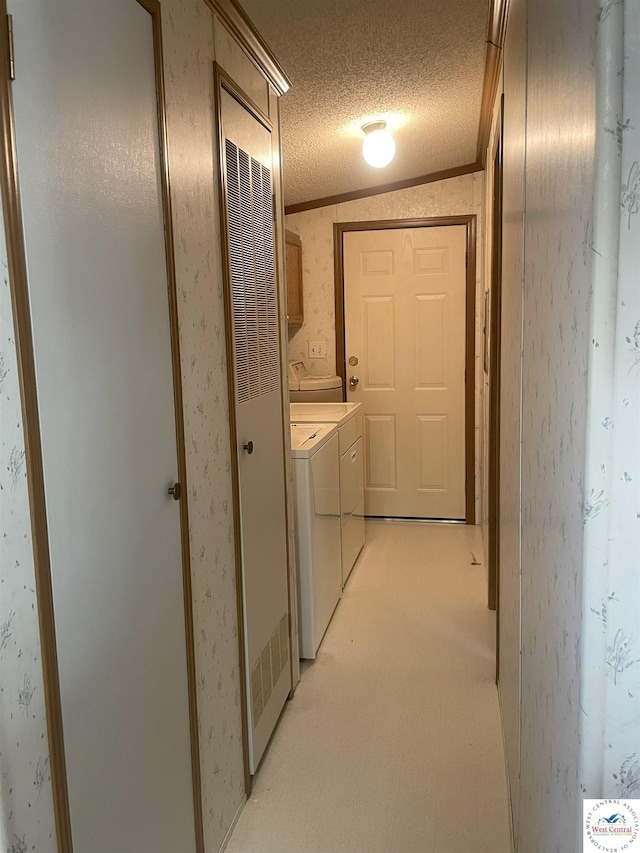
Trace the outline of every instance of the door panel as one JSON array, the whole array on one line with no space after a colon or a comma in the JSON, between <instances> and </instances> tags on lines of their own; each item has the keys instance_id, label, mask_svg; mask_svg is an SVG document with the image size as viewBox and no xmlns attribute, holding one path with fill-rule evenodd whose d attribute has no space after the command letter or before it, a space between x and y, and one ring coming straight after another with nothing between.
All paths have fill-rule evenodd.
<instances>
[{"instance_id":1,"label":"door panel","mask_svg":"<svg viewBox=\"0 0 640 853\"><path fill-rule=\"evenodd\" d=\"M348 382L348 401L363 402L366 476L365 513L374 516L465 519L465 486L466 226L448 226L344 232L345 341L348 376L359 380L354 386ZM359 360L355 366L348 363L353 357Z\"/></svg>"},{"instance_id":2,"label":"door panel","mask_svg":"<svg viewBox=\"0 0 640 853\"><path fill-rule=\"evenodd\" d=\"M363 304L365 331L365 389L370 390L379 389L394 390L394 302L392 297L364 297Z\"/></svg>"},{"instance_id":3,"label":"door panel","mask_svg":"<svg viewBox=\"0 0 640 853\"><path fill-rule=\"evenodd\" d=\"M416 296L415 310L416 314L416 367L417 379L416 384L418 388L443 388L444 347L445 343L447 298L447 294L436 294L434 295Z\"/></svg>"},{"instance_id":4,"label":"door panel","mask_svg":"<svg viewBox=\"0 0 640 853\"><path fill-rule=\"evenodd\" d=\"M178 474L152 18L136 1L15 0L9 4L21 69L13 85L18 160L35 352L69 802L74 849L79 853L112 853L116 850L156 853L195 850L179 503L166 493Z\"/></svg>"},{"instance_id":5,"label":"door panel","mask_svg":"<svg viewBox=\"0 0 640 853\"><path fill-rule=\"evenodd\" d=\"M241 537L245 669L247 676L249 763L252 774L256 770L291 688L289 629L286 499L284 485L284 443L277 296L275 272L271 171L272 162L271 133L224 89L221 98L226 194L225 200L229 246L231 329L235 384L235 408Z\"/></svg>"},{"instance_id":6,"label":"door panel","mask_svg":"<svg viewBox=\"0 0 640 853\"><path fill-rule=\"evenodd\" d=\"M418 489L430 491L439 490L446 490L448 485L448 473L450 466L448 455L447 441L449 430L448 419L446 415L418 416L418 438L417 457L419 461L419 475Z\"/></svg>"},{"instance_id":7,"label":"door panel","mask_svg":"<svg viewBox=\"0 0 640 853\"><path fill-rule=\"evenodd\" d=\"M395 490L397 481L395 416L382 414L374 415L364 414L364 436L366 448L365 455L365 489L391 489Z\"/></svg>"}]
</instances>

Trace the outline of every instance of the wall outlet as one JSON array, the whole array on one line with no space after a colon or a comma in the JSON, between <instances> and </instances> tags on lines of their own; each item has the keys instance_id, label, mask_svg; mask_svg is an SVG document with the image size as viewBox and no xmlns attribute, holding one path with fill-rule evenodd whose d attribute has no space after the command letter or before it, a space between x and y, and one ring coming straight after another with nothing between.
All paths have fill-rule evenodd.
<instances>
[{"instance_id":1,"label":"wall outlet","mask_svg":"<svg viewBox=\"0 0 640 853\"><path fill-rule=\"evenodd\" d=\"M321 359L326 358L326 341L309 341L308 345L309 351L309 358L314 359Z\"/></svg>"}]
</instances>

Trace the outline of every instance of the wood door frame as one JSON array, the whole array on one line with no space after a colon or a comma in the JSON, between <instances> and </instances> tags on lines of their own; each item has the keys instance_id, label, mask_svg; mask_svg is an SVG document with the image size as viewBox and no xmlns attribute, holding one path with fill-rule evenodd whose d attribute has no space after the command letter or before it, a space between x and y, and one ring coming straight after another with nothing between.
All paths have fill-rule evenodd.
<instances>
[{"instance_id":1,"label":"wood door frame","mask_svg":"<svg viewBox=\"0 0 640 853\"><path fill-rule=\"evenodd\" d=\"M233 309L231 297L231 268L228 248L229 242L229 225L227 211L227 179L224 132L222 116L222 95L225 91L236 100L268 130L272 130L270 120L253 101L235 82L218 63L213 62L214 88L214 108L217 133L219 182L218 186L221 254L223 274L223 294L225 325L225 341L229 418L235 567L236 583L236 609L237 615L243 763L244 786L246 796L250 796L252 785L249 757L247 670L245 662L246 641L244 627L244 593L242 551L240 488L239 473L239 458L237 436L237 416L235 362L233 343Z\"/></svg>"},{"instance_id":2,"label":"wood door frame","mask_svg":"<svg viewBox=\"0 0 640 853\"><path fill-rule=\"evenodd\" d=\"M7 0L0 0L0 66L6 70L0 82L0 110L3 130L0 169L0 179L8 259L9 284L12 301L26 454L25 459L30 509L36 592L43 671L45 705L58 853L72 853L73 847L67 780L52 584L46 499L28 279L18 175L13 102L9 74ZM156 91L160 176L162 202L174 403L177 468L182 490L180 501L180 529L192 785L196 853L204 853L204 846L193 619L187 476L181 366L171 202L171 184L168 166L167 128L160 0L135 0L151 15Z\"/></svg>"},{"instance_id":3,"label":"wood door frame","mask_svg":"<svg viewBox=\"0 0 640 853\"><path fill-rule=\"evenodd\" d=\"M465 524L475 524L475 370L476 264L477 216L473 214L454 216L345 222L333 223L334 243L335 322L336 338L336 373L343 379L343 396L346 397L346 374L344 291L344 248L343 235L348 232L464 225L466 229L466 283L465 306L465 517Z\"/></svg>"},{"instance_id":4,"label":"wood door frame","mask_svg":"<svg viewBox=\"0 0 640 853\"><path fill-rule=\"evenodd\" d=\"M502 134L504 98L502 98L499 116L499 124L491 154L493 165L493 187L491 209L492 224L491 247L491 266L489 364L489 413L488 436L489 444L488 467L488 605L489 609L498 611L496 621L496 684L498 679L499 657L499 588L500 566L500 404L501 382L501 328L502 306L502 222L503 200L503 145Z\"/></svg>"},{"instance_id":5,"label":"wood door frame","mask_svg":"<svg viewBox=\"0 0 640 853\"><path fill-rule=\"evenodd\" d=\"M218 63L214 61L214 102L218 149L219 199L225 330L225 340L228 394L234 535L239 658L240 664L243 765L246 796L251 793L252 783L249 762L249 751L247 673L245 664L244 593L242 566L241 512L238 450L235 358L233 344L233 309L231 293L231 270L229 252L229 225L227 211L227 180L224 130L222 116L222 93L226 92L271 133L273 150L273 124L269 118ZM283 476L285 503L287 578L290 658L291 696L295 690L293 670L293 656L296 652L292 638L291 600L292 592L291 572L293 563L289 545L289 525L287 472L284 463L286 452L284 432L289 426L285 422L283 409ZM277 220L274 216L274 274L276 279L277 308L279 321L282 315L281 283L278 272L283 250ZM282 383L285 373L282 361L282 324L278 322L278 350L280 358L281 391L284 395ZM275 197L275 185L271 186Z\"/></svg>"}]
</instances>

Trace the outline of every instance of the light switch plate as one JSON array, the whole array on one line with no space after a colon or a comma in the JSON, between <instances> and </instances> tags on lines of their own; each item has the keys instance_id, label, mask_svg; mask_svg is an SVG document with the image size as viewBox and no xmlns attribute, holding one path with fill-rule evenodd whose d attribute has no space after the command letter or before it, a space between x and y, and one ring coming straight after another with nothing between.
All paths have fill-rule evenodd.
<instances>
[{"instance_id":1,"label":"light switch plate","mask_svg":"<svg viewBox=\"0 0 640 853\"><path fill-rule=\"evenodd\" d=\"M309 358L315 359L319 359L326 358L326 341L309 341L308 348L309 346Z\"/></svg>"}]
</instances>

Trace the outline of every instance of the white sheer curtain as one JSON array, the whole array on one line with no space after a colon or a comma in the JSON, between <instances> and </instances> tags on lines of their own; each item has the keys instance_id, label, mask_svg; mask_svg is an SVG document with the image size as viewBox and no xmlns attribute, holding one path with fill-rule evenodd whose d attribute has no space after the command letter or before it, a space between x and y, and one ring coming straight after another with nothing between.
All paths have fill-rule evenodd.
<instances>
[{"instance_id":1,"label":"white sheer curtain","mask_svg":"<svg viewBox=\"0 0 640 853\"><path fill-rule=\"evenodd\" d=\"M596 178L592 235L593 269L591 301L591 355L589 369L589 395L588 448L584 510L584 602L582 648L582 796L640 798L640 293L640 0L600 0L598 13L596 135Z\"/></svg>"}]
</instances>

